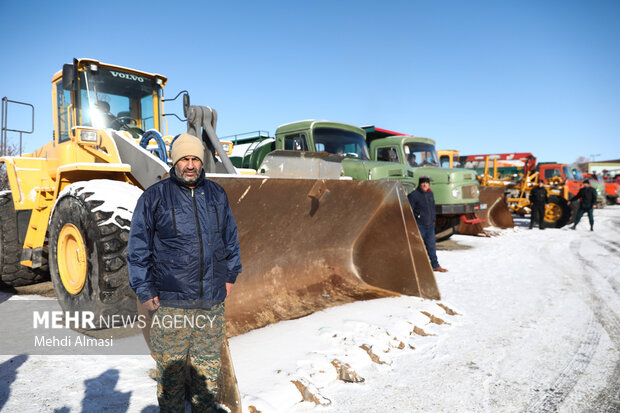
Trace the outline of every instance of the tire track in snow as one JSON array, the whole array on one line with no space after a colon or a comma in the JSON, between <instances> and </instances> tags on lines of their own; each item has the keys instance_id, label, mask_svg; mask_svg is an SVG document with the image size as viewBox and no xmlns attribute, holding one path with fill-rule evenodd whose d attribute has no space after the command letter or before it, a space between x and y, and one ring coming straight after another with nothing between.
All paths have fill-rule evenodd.
<instances>
[{"instance_id":1,"label":"tire track in snow","mask_svg":"<svg viewBox=\"0 0 620 413\"><path fill-rule=\"evenodd\" d=\"M620 255L620 245L616 242L607 240L603 240L599 238L595 238L595 242L609 252L616 255L616 256ZM606 275L602 275L605 280L609 283L616 294L620 295L620 283L612 276ZM577 253L581 260L588 263L588 265L592 265L591 261L587 260L578 253Z\"/></svg>"},{"instance_id":2,"label":"tire track in snow","mask_svg":"<svg viewBox=\"0 0 620 413\"><path fill-rule=\"evenodd\" d=\"M559 406L569 394L576 384L590 363L595 353L599 343L602 331L601 326L594 315L592 316L588 324L587 331L576 352L572 358L561 371L556 379L550 387L531 405L524 412L540 413L555 412Z\"/></svg>"},{"instance_id":3,"label":"tire track in snow","mask_svg":"<svg viewBox=\"0 0 620 413\"><path fill-rule=\"evenodd\" d=\"M613 343L616 350L620 350L620 320L613 310L606 302L604 298L597 295L594 285L595 280L591 279L591 272L582 272L582 278L587 286L593 312L601 322L603 327ZM596 397L591 407L590 411L595 412L616 412L620 411L620 357L616 362L613 374L608 377L606 386ZM580 252L580 241L575 240L570 243L571 250L575 255L586 267L595 268L595 263L584 257ZM613 221L615 226L620 226L620 221ZM603 276L605 281L610 282L609 277ZM617 292L612 283L609 285Z\"/></svg>"},{"instance_id":4,"label":"tire track in snow","mask_svg":"<svg viewBox=\"0 0 620 413\"><path fill-rule=\"evenodd\" d=\"M570 393L585 371L595 354L601 337L602 331L604 329L617 349L620 349L620 321L611 307L606 303L605 299L597 294L595 287L596 280L592 280L592 271L577 271L586 290L587 296L593 315L588 324L587 330L578 346L577 350L572 358L560 372L553 384L535 401L526 408L524 412L535 412L540 413L555 412ZM620 411L620 360L618 360L612 374L607 378L606 387L596 397L591 406L591 412L615 412ZM574 240L569 245L570 251L582 264L584 268L596 268L594 263L583 256L580 252L581 240ZM617 291L609 277L600 274L616 293Z\"/></svg>"}]
</instances>

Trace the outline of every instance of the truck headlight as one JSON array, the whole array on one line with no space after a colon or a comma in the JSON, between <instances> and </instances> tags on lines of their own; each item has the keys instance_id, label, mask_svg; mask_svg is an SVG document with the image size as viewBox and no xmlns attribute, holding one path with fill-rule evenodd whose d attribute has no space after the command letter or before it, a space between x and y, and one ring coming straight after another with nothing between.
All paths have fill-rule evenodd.
<instances>
[{"instance_id":1,"label":"truck headlight","mask_svg":"<svg viewBox=\"0 0 620 413\"><path fill-rule=\"evenodd\" d=\"M97 132L92 130L81 130L80 133L80 140L86 142L97 142Z\"/></svg>"},{"instance_id":2,"label":"truck headlight","mask_svg":"<svg viewBox=\"0 0 620 413\"><path fill-rule=\"evenodd\" d=\"M453 189L452 188L451 195L452 193L452 197L459 199L462 198L462 191L460 187L458 187Z\"/></svg>"}]
</instances>

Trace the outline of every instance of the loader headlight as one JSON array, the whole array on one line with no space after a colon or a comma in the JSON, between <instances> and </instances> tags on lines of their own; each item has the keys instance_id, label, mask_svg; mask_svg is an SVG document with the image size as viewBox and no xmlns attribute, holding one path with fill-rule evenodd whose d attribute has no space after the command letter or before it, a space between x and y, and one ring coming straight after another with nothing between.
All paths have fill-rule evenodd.
<instances>
[{"instance_id":1,"label":"loader headlight","mask_svg":"<svg viewBox=\"0 0 620 413\"><path fill-rule=\"evenodd\" d=\"M462 197L462 191L460 187L459 187L452 189L451 193L454 198L461 199Z\"/></svg>"},{"instance_id":2,"label":"loader headlight","mask_svg":"<svg viewBox=\"0 0 620 413\"><path fill-rule=\"evenodd\" d=\"M97 142L97 132L92 130L81 130L80 135L80 140L84 142Z\"/></svg>"}]
</instances>

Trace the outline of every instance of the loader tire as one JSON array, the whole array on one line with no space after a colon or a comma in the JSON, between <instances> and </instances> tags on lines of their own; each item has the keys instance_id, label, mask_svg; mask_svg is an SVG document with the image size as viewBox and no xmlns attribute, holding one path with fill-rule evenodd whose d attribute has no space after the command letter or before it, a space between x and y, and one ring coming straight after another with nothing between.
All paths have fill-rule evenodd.
<instances>
[{"instance_id":1,"label":"loader tire","mask_svg":"<svg viewBox=\"0 0 620 413\"><path fill-rule=\"evenodd\" d=\"M39 283L49 278L48 272L38 269L33 269L20 264L22 248L18 238L16 213L14 207L12 195L9 193L0 197L0 286L5 287L16 287Z\"/></svg>"},{"instance_id":2,"label":"loader tire","mask_svg":"<svg viewBox=\"0 0 620 413\"><path fill-rule=\"evenodd\" d=\"M126 249L129 231L113 223L104 224L114 212L93 211L102 201L86 201L91 194L77 191L77 194L68 195L60 199L55 207L50 224L49 233L50 257L49 267L55 292L63 311L92 311L94 315L95 329L109 327L99 322L115 314L123 316L137 314L136 297L129 285L128 268L126 260ZM118 222L123 226L128 227L130 222Z\"/></svg>"},{"instance_id":3,"label":"loader tire","mask_svg":"<svg viewBox=\"0 0 620 413\"><path fill-rule=\"evenodd\" d=\"M553 195L548 197L548 202L545 207L544 225L548 228L560 228L569 223L571 216L571 209L565 199L557 195Z\"/></svg>"}]
</instances>

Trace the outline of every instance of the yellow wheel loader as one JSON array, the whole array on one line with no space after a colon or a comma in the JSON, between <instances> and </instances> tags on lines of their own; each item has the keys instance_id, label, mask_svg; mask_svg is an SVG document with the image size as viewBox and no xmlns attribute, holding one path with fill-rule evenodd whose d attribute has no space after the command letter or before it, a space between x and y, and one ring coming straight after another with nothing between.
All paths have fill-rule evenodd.
<instances>
[{"instance_id":1,"label":"yellow wheel loader","mask_svg":"<svg viewBox=\"0 0 620 413\"><path fill-rule=\"evenodd\" d=\"M479 199L480 203L486 205L486 209L475 214L476 220L469 222L462 220L459 225L458 232L463 234L474 235L481 233L485 227L490 225L501 228L514 228L514 222L505 197L505 185L497 179L493 179L489 174L488 158L486 158L486 166L484 175L478 175L478 180L480 184L479 191L480 189ZM443 167L465 167L459 161L459 151L453 150L443 150L437 151L440 159L440 165ZM497 177L497 164L494 162L494 177Z\"/></svg>"},{"instance_id":2,"label":"yellow wheel loader","mask_svg":"<svg viewBox=\"0 0 620 413\"><path fill-rule=\"evenodd\" d=\"M54 140L28 155L0 157L8 176L9 191L0 192L0 282L13 285L39 281L48 268L60 304L65 311L93 311L96 325L101 316L137 314L136 298L129 286L126 256L126 247L133 208L143 190L164 177L169 170L167 154L174 137L168 136L163 111L164 76L85 59L75 59L52 77ZM352 181L343 177L341 160L299 155L281 167L285 171L291 163L300 176L279 178L268 176L242 177L231 163L215 132L218 114L212 108L189 105L189 95L184 94L184 109L188 132L204 139L206 173L226 189L239 230L243 270L226 305L229 337L281 320L300 317L324 308L356 300L404 294L439 299L439 291L402 184L397 181ZM157 150L146 150L154 140Z\"/></svg>"}]
</instances>

